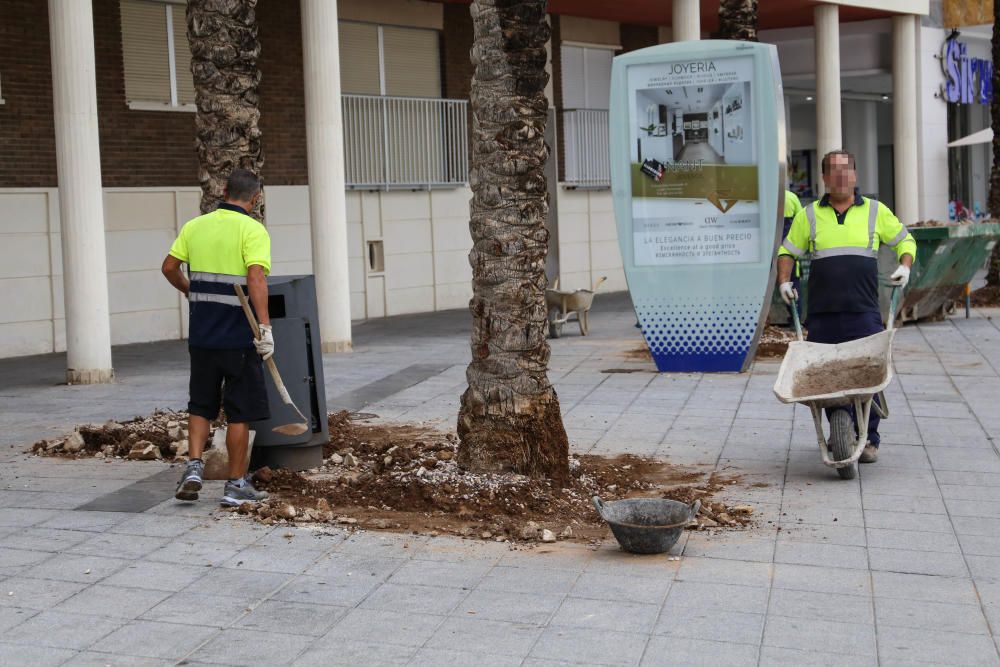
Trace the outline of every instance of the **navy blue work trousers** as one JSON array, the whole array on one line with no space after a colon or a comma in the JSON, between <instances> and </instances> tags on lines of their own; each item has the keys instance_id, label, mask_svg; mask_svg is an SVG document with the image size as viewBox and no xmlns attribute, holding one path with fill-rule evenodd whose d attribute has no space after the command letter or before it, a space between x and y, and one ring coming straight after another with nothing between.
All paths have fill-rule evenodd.
<instances>
[{"instance_id":1,"label":"navy blue work trousers","mask_svg":"<svg viewBox=\"0 0 1000 667\"><path fill-rule=\"evenodd\" d=\"M884 331L881 316L878 312L841 312L839 313L828 313L810 314L808 322L808 340L812 342L834 344L855 340ZM876 447L880 444L880 436L878 432L880 417L872 405L868 425L868 441ZM857 420L853 407L849 409L856 424ZM828 418L833 410L827 409Z\"/></svg>"}]
</instances>

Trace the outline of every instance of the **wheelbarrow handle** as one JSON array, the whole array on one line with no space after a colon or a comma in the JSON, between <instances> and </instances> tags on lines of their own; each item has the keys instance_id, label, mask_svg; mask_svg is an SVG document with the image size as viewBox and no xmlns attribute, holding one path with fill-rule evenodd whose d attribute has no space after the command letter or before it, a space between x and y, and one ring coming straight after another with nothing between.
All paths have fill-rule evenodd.
<instances>
[{"instance_id":1,"label":"wheelbarrow handle","mask_svg":"<svg viewBox=\"0 0 1000 667\"><path fill-rule=\"evenodd\" d=\"M692 520L696 518L699 513L701 508L701 504L702 504L700 499L696 499L690 506L692 515Z\"/></svg>"},{"instance_id":2,"label":"wheelbarrow handle","mask_svg":"<svg viewBox=\"0 0 1000 667\"><path fill-rule=\"evenodd\" d=\"M798 310L798 306L799 302L797 298L793 298L791 306L792 315L797 338L800 342L804 340L803 333Z\"/></svg>"},{"instance_id":3,"label":"wheelbarrow handle","mask_svg":"<svg viewBox=\"0 0 1000 667\"><path fill-rule=\"evenodd\" d=\"M894 329L897 308L898 308L900 289L899 285L894 285L892 288L887 324L887 329L890 330Z\"/></svg>"}]
</instances>

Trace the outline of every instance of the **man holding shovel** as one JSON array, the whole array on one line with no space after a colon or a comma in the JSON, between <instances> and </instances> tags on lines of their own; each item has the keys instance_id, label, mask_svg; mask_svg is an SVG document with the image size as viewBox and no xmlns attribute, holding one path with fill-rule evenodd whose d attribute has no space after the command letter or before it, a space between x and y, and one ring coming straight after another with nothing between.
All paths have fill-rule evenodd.
<instances>
[{"instance_id":1,"label":"man holding shovel","mask_svg":"<svg viewBox=\"0 0 1000 667\"><path fill-rule=\"evenodd\" d=\"M204 468L202 457L211 422L224 406L228 424L226 439L229 468L221 505L231 507L266 499L267 493L256 490L247 478L249 435L249 423L270 418L262 361L273 356L274 342L269 319L266 275L270 270L270 239L266 228L249 215L261 194L260 180L248 170L235 169L228 179L223 203L214 211L186 222L161 266L166 279L189 299L189 350L191 362L189 412L189 462L174 494L178 500L197 501ZM234 284L248 286L250 300L260 324L260 338L255 339L234 289ZM189 264L190 281L180 269L183 263Z\"/></svg>"}]
</instances>

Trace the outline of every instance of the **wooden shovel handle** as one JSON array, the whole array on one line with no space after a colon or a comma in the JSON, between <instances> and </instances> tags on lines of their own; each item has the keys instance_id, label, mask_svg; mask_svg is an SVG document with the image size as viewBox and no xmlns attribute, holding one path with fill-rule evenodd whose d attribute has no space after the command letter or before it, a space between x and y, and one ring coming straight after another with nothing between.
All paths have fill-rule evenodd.
<instances>
[{"instance_id":1,"label":"wooden shovel handle","mask_svg":"<svg viewBox=\"0 0 1000 667\"><path fill-rule=\"evenodd\" d=\"M241 285L237 284L234 287L254 336L258 341L261 336L259 327L246 296ZM276 366L272 358L269 358L264 362L284 403L290 405L294 405L281 378Z\"/></svg>"}]
</instances>

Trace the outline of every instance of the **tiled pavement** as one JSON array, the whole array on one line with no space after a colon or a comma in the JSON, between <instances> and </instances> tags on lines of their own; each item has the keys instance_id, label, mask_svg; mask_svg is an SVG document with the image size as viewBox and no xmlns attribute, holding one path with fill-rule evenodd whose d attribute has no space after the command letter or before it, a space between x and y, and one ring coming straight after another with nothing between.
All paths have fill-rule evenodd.
<instances>
[{"instance_id":1,"label":"tiled pavement","mask_svg":"<svg viewBox=\"0 0 1000 667\"><path fill-rule=\"evenodd\" d=\"M628 556L609 543L594 551L574 543L517 551L503 544L426 537L262 527L214 511L215 484L197 505L166 500L144 512L105 512L74 509L167 468L164 464L41 460L22 455L23 445L76 424L185 405L186 361L182 344L156 344L115 349L120 384L101 387L59 387L63 361L57 356L0 362L0 508L0 665L318 664L497 665L620 664L999 664L995 632L1000 634L1000 335L1000 311L979 311L971 318L907 327L898 334L894 360L899 379L888 392L893 415L883 426L882 460L845 482L820 464L808 411L777 404L770 390L778 364L758 363L749 375L658 375L623 354L640 343L624 298L602 294L594 307L591 338L572 336L553 342L552 369L573 446L578 452L635 452L742 475L729 496L755 505L761 523L751 530L719 534L687 533L674 552L682 558ZM452 426L467 360L467 317L462 312L367 323L356 329L357 352L325 359L330 408L370 399L364 410L392 420L417 420ZM601 373L627 367L644 372Z\"/></svg>"}]
</instances>

